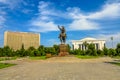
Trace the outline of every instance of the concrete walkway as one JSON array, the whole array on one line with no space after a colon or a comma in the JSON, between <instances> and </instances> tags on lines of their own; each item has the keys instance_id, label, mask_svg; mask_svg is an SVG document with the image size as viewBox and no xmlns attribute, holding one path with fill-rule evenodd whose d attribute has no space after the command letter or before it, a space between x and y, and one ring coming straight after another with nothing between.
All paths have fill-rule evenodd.
<instances>
[{"instance_id":1,"label":"concrete walkway","mask_svg":"<svg viewBox=\"0 0 120 80\"><path fill-rule=\"evenodd\" d=\"M16 63L18 64L17 66L13 66L8 68L0 69L0 80L120 80L120 66L117 66L112 64L106 63L114 60L110 58L101 58L85 60L83 58L82 60L72 56L70 57L56 57L50 58L46 60L38 60L34 61L25 59L26 60L19 60L7 61L12 63Z\"/></svg>"}]
</instances>

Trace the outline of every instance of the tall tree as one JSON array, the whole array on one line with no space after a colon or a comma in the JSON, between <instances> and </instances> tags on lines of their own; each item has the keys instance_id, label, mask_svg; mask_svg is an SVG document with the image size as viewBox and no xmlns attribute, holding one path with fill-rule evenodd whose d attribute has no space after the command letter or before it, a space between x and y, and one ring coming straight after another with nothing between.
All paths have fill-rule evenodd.
<instances>
[{"instance_id":1,"label":"tall tree","mask_svg":"<svg viewBox=\"0 0 120 80\"><path fill-rule=\"evenodd\" d=\"M85 47L85 51L88 47L88 45L87 41L84 41L83 44Z\"/></svg>"}]
</instances>

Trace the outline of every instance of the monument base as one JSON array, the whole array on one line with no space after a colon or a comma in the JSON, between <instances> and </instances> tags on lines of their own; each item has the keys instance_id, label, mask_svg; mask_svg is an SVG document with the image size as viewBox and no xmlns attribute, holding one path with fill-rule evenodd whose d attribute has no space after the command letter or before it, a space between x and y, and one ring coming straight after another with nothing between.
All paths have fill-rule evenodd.
<instances>
[{"instance_id":1,"label":"monument base","mask_svg":"<svg viewBox=\"0 0 120 80\"><path fill-rule=\"evenodd\" d=\"M69 55L68 50L68 46L64 44L60 44L59 47L59 51L60 51L58 56L64 56Z\"/></svg>"}]
</instances>

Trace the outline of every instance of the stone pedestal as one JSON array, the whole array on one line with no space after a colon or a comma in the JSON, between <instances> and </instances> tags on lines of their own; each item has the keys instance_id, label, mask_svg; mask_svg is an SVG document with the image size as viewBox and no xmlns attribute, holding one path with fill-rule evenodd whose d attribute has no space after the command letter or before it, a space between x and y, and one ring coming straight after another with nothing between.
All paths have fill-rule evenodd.
<instances>
[{"instance_id":1,"label":"stone pedestal","mask_svg":"<svg viewBox=\"0 0 120 80\"><path fill-rule=\"evenodd\" d=\"M68 46L64 44L60 44L59 47L59 56L65 56L69 54L68 51Z\"/></svg>"}]
</instances>

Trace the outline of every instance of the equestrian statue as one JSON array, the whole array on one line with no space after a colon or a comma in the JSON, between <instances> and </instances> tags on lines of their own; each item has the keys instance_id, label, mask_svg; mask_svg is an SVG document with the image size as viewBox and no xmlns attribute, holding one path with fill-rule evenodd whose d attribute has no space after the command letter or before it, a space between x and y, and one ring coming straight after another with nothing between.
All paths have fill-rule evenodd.
<instances>
[{"instance_id":1,"label":"equestrian statue","mask_svg":"<svg viewBox=\"0 0 120 80\"><path fill-rule=\"evenodd\" d=\"M58 24L58 27L61 32L59 35L59 36L61 43L61 44L65 44L67 35L66 36L66 31L64 27L65 26L61 26L61 28Z\"/></svg>"}]
</instances>

